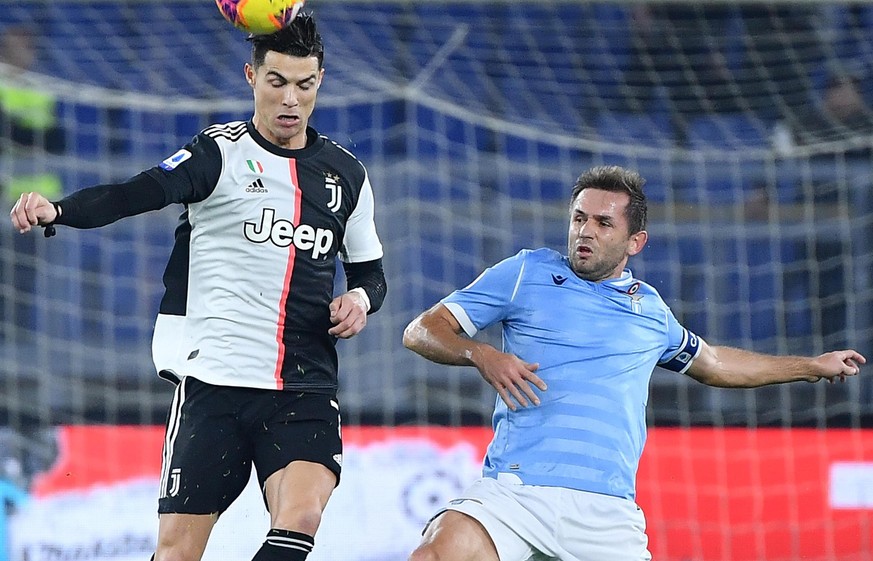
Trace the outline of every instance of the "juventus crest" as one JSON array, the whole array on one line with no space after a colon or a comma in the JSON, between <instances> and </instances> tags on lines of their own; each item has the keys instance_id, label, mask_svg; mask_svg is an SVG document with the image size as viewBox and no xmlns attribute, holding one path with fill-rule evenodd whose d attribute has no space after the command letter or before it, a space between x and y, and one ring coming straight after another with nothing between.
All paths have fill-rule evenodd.
<instances>
[{"instance_id":1,"label":"juventus crest","mask_svg":"<svg viewBox=\"0 0 873 561\"><path fill-rule=\"evenodd\" d=\"M325 182L324 186L330 193L330 198L328 203L328 207L331 212L336 212L340 208L342 201L342 190L339 184L339 178L337 175L329 173L325 173Z\"/></svg>"}]
</instances>

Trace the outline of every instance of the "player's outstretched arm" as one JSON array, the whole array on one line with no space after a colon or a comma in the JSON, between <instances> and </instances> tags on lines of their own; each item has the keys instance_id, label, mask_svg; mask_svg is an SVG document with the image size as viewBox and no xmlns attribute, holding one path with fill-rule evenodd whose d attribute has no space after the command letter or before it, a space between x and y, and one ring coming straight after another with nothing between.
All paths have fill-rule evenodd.
<instances>
[{"instance_id":1,"label":"player's outstretched arm","mask_svg":"<svg viewBox=\"0 0 873 561\"><path fill-rule=\"evenodd\" d=\"M534 385L542 391L547 389L546 384L534 373L538 368L538 364L527 363L513 355L499 351L490 345L472 339L463 335L463 329L453 314L442 304L437 304L414 319L404 330L403 339L404 346L429 360L442 364L476 367L484 379L496 389L501 398L511 410L516 410L519 405L526 407L530 404L539 405L540 400L533 388Z\"/></svg>"},{"instance_id":2,"label":"player's outstretched arm","mask_svg":"<svg viewBox=\"0 0 873 561\"><path fill-rule=\"evenodd\" d=\"M28 192L22 194L11 210L10 215L13 226L22 234L31 230L34 226L50 224L55 221L58 215L56 208L50 201L40 194L33 192Z\"/></svg>"},{"instance_id":3,"label":"player's outstretched arm","mask_svg":"<svg viewBox=\"0 0 873 561\"><path fill-rule=\"evenodd\" d=\"M725 346L711 346L701 340L701 351L687 372L690 376L707 385L730 388L750 388L774 384L799 381L816 382L824 379L830 382L841 381L860 372L860 365L866 363L865 357L853 350L842 350L829 352L815 357L787 356L768 355Z\"/></svg>"},{"instance_id":4,"label":"player's outstretched arm","mask_svg":"<svg viewBox=\"0 0 873 561\"><path fill-rule=\"evenodd\" d=\"M29 231L33 226L62 225L83 229L102 227L123 218L162 208L173 202L190 202L182 194L170 193L155 179L143 172L122 183L97 185L79 190L59 201L53 202L36 193L24 193L18 200L10 213L13 225L22 233Z\"/></svg>"}]
</instances>

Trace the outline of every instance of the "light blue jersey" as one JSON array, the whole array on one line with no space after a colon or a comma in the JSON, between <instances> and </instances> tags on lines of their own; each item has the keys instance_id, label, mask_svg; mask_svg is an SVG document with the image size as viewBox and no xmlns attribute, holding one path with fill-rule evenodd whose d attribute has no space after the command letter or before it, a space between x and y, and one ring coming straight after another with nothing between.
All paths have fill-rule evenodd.
<instances>
[{"instance_id":1,"label":"light blue jersey","mask_svg":"<svg viewBox=\"0 0 873 561\"><path fill-rule=\"evenodd\" d=\"M537 391L542 404L512 411L498 397L493 419L494 436L485 459L483 475L530 485L562 487L634 499L636 474L646 437L645 415L650 377L656 364L683 373L700 350L697 337L682 327L654 288L633 278L628 269L619 278L596 283L579 279L572 270L567 258L550 249L524 250L486 270L474 282L442 299L469 336L499 321L503 329L503 350L531 363L539 363L537 374L549 386L546 392Z\"/></svg>"}]
</instances>

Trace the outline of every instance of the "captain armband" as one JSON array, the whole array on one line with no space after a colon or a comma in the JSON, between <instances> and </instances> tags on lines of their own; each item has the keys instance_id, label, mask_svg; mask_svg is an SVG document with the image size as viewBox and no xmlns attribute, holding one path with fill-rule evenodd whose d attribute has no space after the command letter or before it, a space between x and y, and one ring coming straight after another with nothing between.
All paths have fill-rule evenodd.
<instances>
[{"instance_id":1,"label":"captain armband","mask_svg":"<svg viewBox=\"0 0 873 561\"><path fill-rule=\"evenodd\" d=\"M694 359L699 355L701 349L700 338L693 333L685 329L683 335L683 340L675 354L667 360L658 364L662 368L679 373L685 373L691 365Z\"/></svg>"}]
</instances>

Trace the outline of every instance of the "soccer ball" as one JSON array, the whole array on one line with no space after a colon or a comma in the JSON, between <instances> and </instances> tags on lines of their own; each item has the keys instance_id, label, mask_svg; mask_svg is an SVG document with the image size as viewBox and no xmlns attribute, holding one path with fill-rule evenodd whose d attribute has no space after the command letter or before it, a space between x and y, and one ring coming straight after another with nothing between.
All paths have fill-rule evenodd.
<instances>
[{"instance_id":1,"label":"soccer ball","mask_svg":"<svg viewBox=\"0 0 873 561\"><path fill-rule=\"evenodd\" d=\"M237 28L246 32L257 35L272 33L282 28L294 19L304 4L305 0L215 0L218 7L224 18Z\"/></svg>"}]
</instances>

